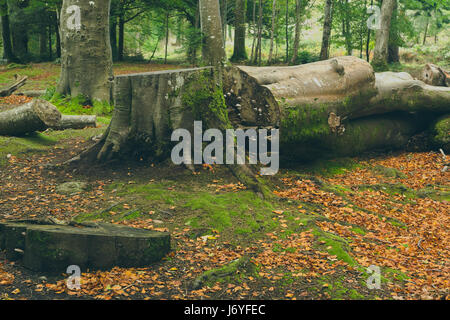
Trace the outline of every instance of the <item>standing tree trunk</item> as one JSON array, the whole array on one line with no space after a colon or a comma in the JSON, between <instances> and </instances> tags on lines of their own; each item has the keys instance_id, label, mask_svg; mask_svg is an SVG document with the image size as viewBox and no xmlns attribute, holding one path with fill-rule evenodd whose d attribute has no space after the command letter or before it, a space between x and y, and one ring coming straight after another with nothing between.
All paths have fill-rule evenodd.
<instances>
[{"instance_id":1,"label":"standing tree trunk","mask_svg":"<svg viewBox=\"0 0 450 320\"><path fill-rule=\"evenodd\" d=\"M429 19L430 19L429 16L427 16L426 21L425 29L424 34L423 43L421 44L425 45L426 44L426 40L428 35Z\"/></svg>"},{"instance_id":2,"label":"standing tree trunk","mask_svg":"<svg viewBox=\"0 0 450 320\"><path fill-rule=\"evenodd\" d=\"M274 41L275 33L276 9L276 4L277 4L276 0L273 0L272 13L272 22L271 35L270 44L269 61L269 65L272 61L273 57Z\"/></svg>"},{"instance_id":3,"label":"standing tree trunk","mask_svg":"<svg viewBox=\"0 0 450 320\"><path fill-rule=\"evenodd\" d=\"M11 38L10 24L9 19L7 0L3 0L1 1L0 2L0 8L2 27L2 33L3 47L4 51L3 54L3 58L9 61L13 61L13 62L17 61L17 59L13 53Z\"/></svg>"},{"instance_id":4,"label":"standing tree trunk","mask_svg":"<svg viewBox=\"0 0 450 320\"><path fill-rule=\"evenodd\" d=\"M388 47L388 63L396 63L400 62L399 51L399 33L397 25L398 14L397 9L398 11L398 5L396 0L395 3L394 8L391 25L389 44Z\"/></svg>"},{"instance_id":5,"label":"standing tree trunk","mask_svg":"<svg viewBox=\"0 0 450 320\"><path fill-rule=\"evenodd\" d=\"M388 47L390 35L391 21L396 1L397 0L384 0L382 4L381 11L381 27L376 33L376 42L372 64L375 70L387 70L388 52Z\"/></svg>"},{"instance_id":6,"label":"standing tree trunk","mask_svg":"<svg viewBox=\"0 0 450 320\"><path fill-rule=\"evenodd\" d=\"M111 47L112 51L113 61L116 61L118 58L117 38L117 17L113 17L110 22L110 39Z\"/></svg>"},{"instance_id":7,"label":"standing tree trunk","mask_svg":"<svg viewBox=\"0 0 450 320\"><path fill-rule=\"evenodd\" d=\"M298 53L300 41L301 26L302 22L302 18L303 4L304 0L296 0L296 8L295 17L296 21L295 26L295 32L294 41L293 54L291 60L291 64L296 64Z\"/></svg>"},{"instance_id":8,"label":"standing tree trunk","mask_svg":"<svg viewBox=\"0 0 450 320\"><path fill-rule=\"evenodd\" d=\"M221 12L222 30L224 45L225 49L226 48L227 36L227 25L228 9L228 5L227 0L221 0L220 3L221 7L220 8Z\"/></svg>"},{"instance_id":9,"label":"standing tree trunk","mask_svg":"<svg viewBox=\"0 0 450 320\"><path fill-rule=\"evenodd\" d=\"M49 24L48 29L48 51L49 49L48 54L49 61L51 61L53 58L53 52L52 35L52 24Z\"/></svg>"},{"instance_id":10,"label":"standing tree trunk","mask_svg":"<svg viewBox=\"0 0 450 320\"><path fill-rule=\"evenodd\" d=\"M252 23L253 35L252 48L250 61L252 61L254 60L255 50L255 45L257 36L256 25L256 1L253 1L253 25Z\"/></svg>"},{"instance_id":11,"label":"standing tree trunk","mask_svg":"<svg viewBox=\"0 0 450 320\"><path fill-rule=\"evenodd\" d=\"M110 5L110 0L98 0L94 2L71 0L64 0L61 13L62 57L62 68L60 80L56 91L60 94L74 96L83 95L91 100L107 101L111 101L111 89L113 76L112 67L112 55L110 41L109 21Z\"/></svg>"},{"instance_id":12,"label":"standing tree trunk","mask_svg":"<svg viewBox=\"0 0 450 320\"><path fill-rule=\"evenodd\" d=\"M286 48L286 53L285 62L287 63L289 60L289 0L286 0L286 4L285 21L285 30Z\"/></svg>"},{"instance_id":13,"label":"standing tree trunk","mask_svg":"<svg viewBox=\"0 0 450 320\"><path fill-rule=\"evenodd\" d=\"M331 33L332 21L332 16L331 11L333 0L326 0L324 12L324 20L323 33L321 51L320 56L320 60L327 60L329 57L329 46Z\"/></svg>"},{"instance_id":14,"label":"standing tree trunk","mask_svg":"<svg viewBox=\"0 0 450 320\"><path fill-rule=\"evenodd\" d=\"M58 11L57 13L57 17L55 27L56 46L56 54L57 58L61 58L61 46L60 27L60 15ZM58 10L59 12L59 9Z\"/></svg>"},{"instance_id":15,"label":"standing tree trunk","mask_svg":"<svg viewBox=\"0 0 450 320\"><path fill-rule=\"evenodd\" d=\"M246 14L246 0L236 0L235 7L235 29L234 50L233 55L230 61L242 61L248 58L246 50L245 40L246 34L245 18Z\"/></svg>"},{"instance_id":16,"label":"standing tree trunk","mask_svg":"<svg viewBox=\"0 0 450 320\"><path fill-rule=\"evenodd\" d=\"M167 10L166 14L165 25L166 32L165 37L165 54L164 63L167 64L168 51L169 37L169 24L170 14L168 10Z\"/></svg>"},{"instance_id":17,"label":"standing tree trunk","mask_svg":"<svg viewBox=\"0 0 450 320\"><path fill-rule=\"evenodd\" d=\"M222 34L222 30L221 21L219 1L217 0L200 0L200 12L201 28L203 35L203 40L202 53L204 61L208 64L215 67L222 67L226 62L226 57Z\"/></svg>"},{"instance_id":18,"label":"standing tree trunk","mask_svg":"<svg viewBox=\"0 0 450 320\"><path fill-rule=\"evenodd\" d=\"M254 61L255 64L261 65L262 40L262 21L263 15L262 17L263 12L262 7L262 0L259 0L259 12L258 14L257 41L255 52Z\"/></svg>"},{"instance_id":19,"label":"standing tree trunk","mask_svg":"<svg viewBox=\"0 0 450 320\"><path fill-rule=\"evenodd\" d=\"M119 34L118 47L118 51L117 55L118 57L118 61L123 61L124 59L124 38L125 26L125 22L124 13L121 13L119 16Z\"/></svg>"},{"instance_id":20,"label":"standing tree trunk","mask_svg":"<svg viewBox=\"0 0 450 320\"><path fill-rule=\"evenodd\" d=\"M29 29L27 24L28 14L23 10L28 6L28 2L19 1L15 0L7 0L9 12L9 18L11 30L12 42L14 55L21 61L26 61L28 58L28 40L29 42L28 33Z\"/></svg>"},{"instance_id":21,"label":"standing tree trunk","mask_svg":"<svg viewBox=\"0 0 450 320\"><path fill-rule=\"evenodd\" d=\"M43 62L47 57L47 43L48 39L47 34L47 30L46 26L41 26L40 31L39 37L40 49L40 58Z\"/></svg>"}]
</instances>

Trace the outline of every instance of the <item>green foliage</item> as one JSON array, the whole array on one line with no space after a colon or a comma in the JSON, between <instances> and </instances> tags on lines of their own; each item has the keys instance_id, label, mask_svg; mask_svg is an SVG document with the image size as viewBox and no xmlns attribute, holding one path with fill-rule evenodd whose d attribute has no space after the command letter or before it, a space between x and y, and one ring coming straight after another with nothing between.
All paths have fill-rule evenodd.
<instances>
[{"instance_id":1,"label":"green foliage","mask_svg":"<svg viewBox=\"0 0 450 320\"><path fill-rule=\"evenodd\" d=\"M111 116L114 108L110 103L106 102L98 101L94 101L92 107L89 103L89 100L85 97L81 95L74 97L65 97L57 93L55 87L48 87L46 93L41 97L44 99L55 105L61 113L69 115L88 115L107 116Z\"/></svg>"}]
</instances>

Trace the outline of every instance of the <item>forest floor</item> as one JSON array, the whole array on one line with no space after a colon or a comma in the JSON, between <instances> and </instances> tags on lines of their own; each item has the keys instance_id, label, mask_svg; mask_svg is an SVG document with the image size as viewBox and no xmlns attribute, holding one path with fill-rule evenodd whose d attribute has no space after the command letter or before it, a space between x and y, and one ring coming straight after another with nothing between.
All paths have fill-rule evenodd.
<instances>
[{"instance_id":1,"label":"forest floor","mask_svg":"<svg viewBox=\"0 0 450 320\"><path fill-rule=\"evenodd\" d=\"M8 260L0 252L0 299L300 299L449 299L449 232L450 192L449 173L442 170L446 161L439 152L375 154L291 166L270 179L274 195L272 199L262 200L237 182L226 168L221 166L203 166L197 174L170 163L151 163L145 161L85 167L55 167L47 164L59 164L71 158L93 143L91 137L101 134L106 128L109 117L105 116L98 128L80 130L50 131L24 137L0 137L0 220L55 217L60 220L91 221L104 221L171 233L171 253L160 262L147 268L115 269L104 271L82 270L81 291L70 291L65 284L68 275L54 276L32 272ZM88 182L90 190L68 196L56 193L56 186L69 181ZM370 276L369 266L380 267L381 289L369 289L367 282ZM193 287L194 280L207 271L222 269L222 276L211 277L198 288ZM15 96L0 100L0 110L23 98ZM39 85L29 83L32 88L44 88L53 81L43 77ZM143 71L139 66L123 65L123 72ZM236 268L236 259L249 259ZM153 65L146 65L149 72Z\"/></svg>"}]
</instances>

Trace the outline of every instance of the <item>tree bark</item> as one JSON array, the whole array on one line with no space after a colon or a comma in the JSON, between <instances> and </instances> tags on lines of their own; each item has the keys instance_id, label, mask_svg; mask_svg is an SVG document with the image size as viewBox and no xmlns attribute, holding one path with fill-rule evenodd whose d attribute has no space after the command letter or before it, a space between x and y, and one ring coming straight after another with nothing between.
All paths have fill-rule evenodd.
<instances>
[{"instance_id":1,"label":"tree bark","mask_svg":"<svg viewBox=\"0 0 450 320\"><path fill-rule=\"evenodd\" d=\"M387 69L388 55L388 47L390 35L391 21L396 1L397 0L384 0L382 4L381 11L381 27L376 33L376 42L372 64L377 71L383 71Z\"/></svg>"},{"instance_id":2,"label":"tree bark","mask_svg":"<svg viewBox=\"0 0 450 320\"><path fill-rule=\"evenodd\" d=\"M321 51L320 56L320 60L328 60L329 56L329 46L331 33L332 21L331 7L332 7L333 0L326 0L325 5L324 14L324 18L323 33Z\"/></svg>"},{"instance_id":3,"label":"tree bark","mask_svg":"<svg viewBox=\"0 0 450 320\"><path fill-rule=\"evenodd\" d=\"M246 35L246 27L245 23L246 23L245 19L246 15L246 0L236 0L235 5L235 29L234 48L233 55L231 61L237 62L247 60L248 58L246 50L246 45L245 41Z\"/></svg>"},{"instance_id":4,"label":"tree bark","mask_svg":"<svg viewBox=\"0 0 450 320\"><path fill-rule=\"evenodd\" d=\"M199 0L201 27L203 35L203 40L202 53L204 61L211 66L222 67L226 64L226 57L222 34L221 18L220 13L220 6L218 0Z\"/></svg>"},{"instance_id":5,"label":"tree bark","mask_svg":"<svg viewBox=\"0 0 450 320\"><path fill-rule=\"evenodd\" d=\"M61 12L62 56L62 67L60 79L57 88L58 94L75 96L82 95L91 100L107 101L111 101L111 88L113 75L112 70L112 55L110 41L109 19L110 7L110 0L97 0L94 2L71 0L64 0ZM76 11L69 10L78 7L72 7L77 5L80 10L80 26L76 27Z\"/></svg>"}]
</instances>

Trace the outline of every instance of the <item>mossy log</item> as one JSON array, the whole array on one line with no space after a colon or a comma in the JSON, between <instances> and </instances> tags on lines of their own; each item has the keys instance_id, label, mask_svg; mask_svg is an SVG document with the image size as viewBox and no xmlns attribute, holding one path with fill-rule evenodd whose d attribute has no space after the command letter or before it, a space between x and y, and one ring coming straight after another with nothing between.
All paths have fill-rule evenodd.
<instances>
[{"instance_id":1,"label":"mossy log","mask_svg":"<svg viewBox=\"0 0 450 320\"><path fill-rule=\"evenodd\" d=\"M225 74L224 88L226 101L231 111L230 119L235 125L296 127L301 128L311 128L311 135L327 131L327 125L337 128L341 120L359 118L371 115L400 111L413 112L421 111L432 112L448 112L450 107L450 89L427 85L419 80L414 80L409 74L388 72L375 74L371 65L365 61L354 57L338 57L330 60L290 67L254 67L240 66L228 68Z\"/></svg>"},{"instance_id":2,"label":"mossy log","mask_svg":"<svg viewBox=\"0 0 450 320\"><path fill-rule=\"evenodd\" d=\"M416 121L408 114L417 113L426 115L422 121L429 121L438 116L450 112L450 88L427 85L423 81L415 80L407 73L395 73L391 72L375 73L371 65L364 61L355 57L340 57L331 60L291 67L255 67L239 66L229 67L225 73L224 90L226 102L230 113L229 117L233 126L280 127L281 151L288 150L291 155L293 148L303 150L302 154L311 149L320 149L324 152L336 149L339 154L354 154L363 149L369 150L382 144L389 146L399 146L398 141L388 142L392 137L391 130L383 131L383 127L389 122L389 126L396 124L404 137L424 129L422 123ZM349 143L356 128L360 128L361 134L358 143L352 143L346 147L336 147L342 143ZM404 119L412 120L412 124L406 124L397 113L402 111ZM384 114L371 120L366 118ZM331 149L327 147L328 142L332 142ZM418 126L412 131L411 125ZM361 143L365 148L357 148Z\"/></svg>"}]
</instances>

